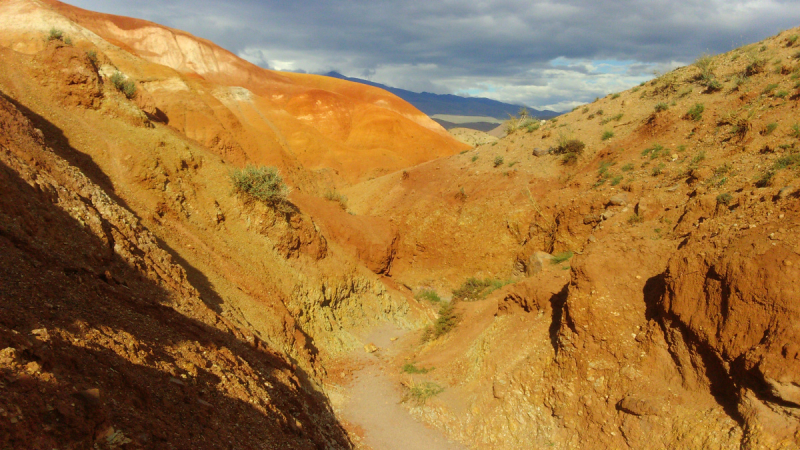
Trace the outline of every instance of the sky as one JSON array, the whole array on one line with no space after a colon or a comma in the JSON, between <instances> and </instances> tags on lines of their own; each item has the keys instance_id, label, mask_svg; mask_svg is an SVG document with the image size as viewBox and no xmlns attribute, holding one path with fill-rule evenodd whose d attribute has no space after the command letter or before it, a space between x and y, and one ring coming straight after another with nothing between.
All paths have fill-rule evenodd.
<instances>
[{"instance_id":1,"label":"sky","mask_svg":"<svg viewBox=\"0 0 800 450\"><path fill-rule=\"evenodd\" d=\"M414 91L484 97L534 108L563 111L614 92L624 90L674 68L689 64L702 54L717 54L763 39L800 24L800 0L572 0L568 1L512 0L228 0L224 2L205 0L66 0L70 4L90 10L145 19L185 31L210 40L257 65L270 69L318 73L335 72Z\"/></svg>"}]
</instances>

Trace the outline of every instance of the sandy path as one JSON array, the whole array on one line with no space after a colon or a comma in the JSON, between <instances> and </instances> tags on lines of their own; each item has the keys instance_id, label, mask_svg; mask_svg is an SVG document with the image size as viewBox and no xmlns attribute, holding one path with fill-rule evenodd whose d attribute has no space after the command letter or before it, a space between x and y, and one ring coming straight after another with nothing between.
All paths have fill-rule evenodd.
<instances>
[{"instance_id":1,"label":"sandy path","mask_svg":"<svg viewBox=\"0 0 800 450\"><path fill-rule=\"evenodd\" d=\"M384 359L395 350L389 336L400 336L400 332L393 330L381 330L369 341L376 343L382 350L377 354L359 354L353 356L366 363L363 368L356 372L353 380L347 387L347 398L341 406L340 415L348 422L362 429L364 433L364 443L374 450L468 450L465 446L449 441L440 430L430 428L414 419L401 403L402 393L396 381L381 368L381 352Z\"/></svg>"}]
</instances>

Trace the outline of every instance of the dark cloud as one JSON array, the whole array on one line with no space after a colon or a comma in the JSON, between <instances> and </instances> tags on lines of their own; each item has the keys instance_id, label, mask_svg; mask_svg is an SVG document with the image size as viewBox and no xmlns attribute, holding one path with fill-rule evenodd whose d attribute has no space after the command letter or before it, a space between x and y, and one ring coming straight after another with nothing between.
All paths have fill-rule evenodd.
<instances>
[{"instance_id":1,"label":"dark cloud","mask_svg":"<svg viewBox=\"0 0 800 450\"><path fill-rule=\"evenodd\" d=\"M211 40L256 63L277 69L319 72L335 69L349 76L369 76L372 80L410 89L426 86L435 92L471 92L484 86L486 95L503 100L517 100L537 108L593 99L602 90L630 87L657 70L692 61L702 52L719 53L763 38L800 23L800 4L794 0L689 0L680 2L660 0L531 1L501 0L465 1L367 0L307 1L261 0L230 0L226 2L175 0L71 0L72 4L89 9L143 18L182 29ZM609 78L608 66L597 67L596 61L622 61L628 66L616 72L616 80ZM577 82L571 95L560 95L562 81ZM499 86L528 88L515 93Z\"/></svg>"}]
</instances>

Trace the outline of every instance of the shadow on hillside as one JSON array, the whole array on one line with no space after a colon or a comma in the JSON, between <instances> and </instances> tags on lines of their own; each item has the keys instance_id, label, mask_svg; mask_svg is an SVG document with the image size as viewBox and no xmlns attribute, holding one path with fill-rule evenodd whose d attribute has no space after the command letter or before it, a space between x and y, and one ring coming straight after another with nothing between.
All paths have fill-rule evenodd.
<instances>
[{"instance_id":1,"label":"shadow on hillside","mask_svg":"<svg viewBox=\"0 0 800 450\"><path fill-rule=\"evenodd\" d=\"M724 366L722 361L713 350L689 329L679 318L668 311L664 311L660 305L661 300L667 291L665 273L647 279L643 291L643 297L645 304L645 316L647 320L655 320L661 327L668 344L669 353L675 365L683 371L702 371L709 383L709 391L716 401L729 417L736 421L740 426L744 426L745 422L737 407L738 399L738 387ZM683 361L680 355L675 352L673 348L675 344L686 347L690 351L700 357L702 365L694 366L693 362ZM679 344L673 341L678 335L684 344ZM687 362L692 364L691 368L683 367ZM669 327L678 333L670 333Z\"/></svg>"},{"instance_id":2,"label":"shadow on hillside","mask_svg":"<svg viewBox=\"0 0 800 450\"><path fill-rule=\"evenodd\" d=\"M197 289L203 302L216 313L221 313L224 300L217 292L212 283L203 272L196 268L187 261L176 251L159 237L155 237L159 246L170 254L174 262L184 268L189 283Z\"/></svg>"},{"instance_id":3,"label":"shadow on hillside","mask_svg":"<svg viewBox=\"0 0 800 450\"><path fill-rule=\"evenodd\" d=\"M17 448L92 447L95 442L129 443L136 448L353 448L323 394L286 376L294 371L302 381L309 377L256 339L250 339L237 330L230 329L199 302L176 297L116 255L109 255L105 244L48 199L48 193L29 186L17 173L0 161L0 216L10 220L0 222L0 337L0 407L15 420L0 420L0 444ZM185 314L170 307L177 302Z\"/></svg>"},{"instance_id":4,"label":"shadow on hillside","mask_svg":"<svg viewBox=\"0 0 800 450\"><path fill-rule=\"evenodd\" d=\"M549 330L550 341L556 355L558 355L558 335L561 324L565 304L568 297L569 287L569 282L562 289L561 291L551 297L550 300L552 311L552 318Z\"/></svg>"},{"instance_id":5,"label":"shadow on hillside","mask_svg":"<svg viewBox=\"0 0 800 450\"><path fill-rule=\"evenodd\" d=\"M0 96L12 104L31 122L34 127L39 129L43 132L45 145L52 149L54 153L64 159L71 165L80 169L83 174L100 187L118 204L129 209L126 203L116 195L112 181L94 161L90 156L78 150L71 145L68 138L63 134L62 130L46 119L4 93L0 91Z\"/></svg>"}]
</instances>

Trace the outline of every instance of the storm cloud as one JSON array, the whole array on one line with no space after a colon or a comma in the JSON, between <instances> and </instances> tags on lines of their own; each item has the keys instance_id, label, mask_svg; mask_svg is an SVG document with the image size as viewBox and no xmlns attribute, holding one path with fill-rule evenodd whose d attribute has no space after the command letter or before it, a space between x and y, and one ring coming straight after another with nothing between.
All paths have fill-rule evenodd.
<instances>
[{"instance_id":1,"label":"storm cloud","mask_svg":"<svg viewBox=\"0 0 800 450\"><path fill-rule=\"evenodd\" d=\"M660 0L595 1L439 0L348 0L326 1L230 0L225 2L174 0L74 0L67 2L86 9L141 18L178 28L211 40L255 64L274 69L319 73L335 71L410 90L482 96L543 109L563 110L611 92L626 89L652 77L654 71L664 71L691 62L702 53L718 54L800 24L800 4L795 0L664 1Z\"/></svg>"}]
</instances>

